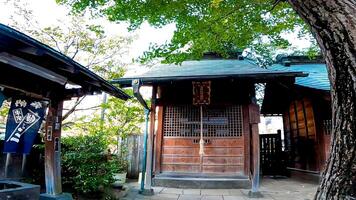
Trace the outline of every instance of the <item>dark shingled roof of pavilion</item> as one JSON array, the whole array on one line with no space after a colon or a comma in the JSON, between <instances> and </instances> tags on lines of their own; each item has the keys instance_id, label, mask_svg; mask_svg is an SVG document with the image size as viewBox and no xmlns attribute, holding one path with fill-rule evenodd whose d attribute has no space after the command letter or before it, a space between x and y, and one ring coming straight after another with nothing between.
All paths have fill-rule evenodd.
<instances>
[{"instance_id":1,"label":"dark shingled roof of pavilion","mask_svg":"<svg viewBox=\"0 0 356 200\"><path fill-rule=\"evenodd\" d=\"M261 109L261 113L265 115L283 114L285 106L288 106L290 99L290 95L285 95L291 93L295 95L301 95L302 92L308 92L307 95L311 96L311 94L321 97L325 96L326 98L330 98L330 82L328 76L326 65L324 59L320 56L311 59L306 56L290 56L278 55L276 63L268 67L268 69L280 71L301 71L309 75L306 77L297 77L295 82L294 87L285 87L285 85L275 84L267 84L265 90L265 94L263 103Z\"/></svg>"},{"instance_id":2,"label":"dark shingled roof of pavilion","mask_svg":"<svg viewBox=\"0 0 356 200\"><path fill-rule=\"evenodd\" d=\"M126 100L131 97L121 90L109 83L99 76L67 56L40 42L14 29L0 23L0 64L1 68L0 77L0 87L4 89L4 93L10 96L21 92L48 99L53 98L59 98L66 99L72 97L105 92L116 97Z\"/></svg>"},{"instance_id":3,"label":"dark shingled roof of pavilion","mask_svg":"<svg viewBox=\"0 0 356 200\"><path fill-rule=\"evenodd\" d=\"M224 59L220 58L214 59L206 59L191 61L184 61L181 65L171 64L162 64L153 66L149 71L141 75L124 77L113 81L114 83L118 83L122 87L127 87L131 86L131 81L135 79L140 79L142 85L151 85L155 83L160 83L176 81L193 80L202 80L225 79L252 79L257 81L255 82L263 82L271 79L285 77L290 77L290 78L307 76L308 75L300 71L263 69L251 60L239 56L238 59Z\"/></svg>"}]
</instances>

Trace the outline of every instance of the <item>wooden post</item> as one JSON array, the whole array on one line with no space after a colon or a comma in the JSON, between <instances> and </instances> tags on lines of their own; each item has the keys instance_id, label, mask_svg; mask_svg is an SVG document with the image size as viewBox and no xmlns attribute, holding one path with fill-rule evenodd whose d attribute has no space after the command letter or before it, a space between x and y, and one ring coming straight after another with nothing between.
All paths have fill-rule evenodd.
<instances>
[{"instance_id":1,"label":"wooden post","mask_svg":"<svg viewBox=\"0 0 356 200\"><path fill-rule=\"evenodd\" d=\"M151 107L150 120L150 129L148 138L147 155L146 175L146 188L144 189L151 190L152 182L152 178L153 154L153 143L155 127L155 123L156 107L155 103L156 99L156 96L157 86L153 86L152 89Z\"/></svg>"},{"instance_id":2,"label":"wooden post","mask_svg":"<svg viewBox=\"0 0 356 200\"><path fill-rule=\"evenodd\" d=\"M27 159L27 155L25 154L23 154L22 157L22 166L21 171L23 178L25 175L25 171Z\"/></svg>"},{"instance_id":3,"label":"wooden post","mask_svg":"<svg viewBox=\"0 0 356 200\"><path fill-rule=\"evenodd\" d=\"M203 130L203 107L204 106L200 105L200 136L199 147L200 163L200 173L204 172L203 171L203 167L204 151L204 147Z\"/></svg>"},{"instance_id":4,"label":"wooden post","mask_svg":"<svg viewBox=\"0 0 356 200\"><path fill-rule=\"evenodd\" d=\"M63 105L63 101L52 101L50 106L48 110L48 113L46 121L46 126L45 149L45 176L46 190L46 194L55 196L62 193L61 176L61 168L60 163L61 147L60 143L61 139L61 126Z\"/></svg>"},{"instance_id":5,"label":"wooden post","mask_svg":"<svg viewBox=\"0 0 356 200\"><path fill-rule=\"evenodd\" d=\"M260 173L260 146L258 128L258 124L251 124L251 129L253 148L253 166L252 185L252 190L251 188L252 193L256 193L259 192Z\"/></svg>"},{"instance_id":6,"label":"wooden post","mask_svg":"<svg viewBox=\"0 0 356 200\"><path fill-rule=\"evenodd\" d=\"M251 169L250 167L251 163L251 155L250 150L251 152L251 146L252 146L250 141L251 141L250 125L249 120L249 109L248 105L243 105L242 110L243 108L243 125L244 149L244 174L247 176L249 176Z\"/></svg>"},{"instance_id":7,"label":"wooden post","mask_svg":"<svg viewBox=\"0 0 356 200\"><path fill-rule=\"evenodd\" d=\"M5 178L9 178L9 166L11 162L11 153L7 153L6 156L5 171Z\"/></svg>"},{"instance_id":8,"label":"wooden post","mask_svg":"<svg viewBox=\"0 0 356 200\"><path fill-rule=\"evenodd\" d=\"M154 150L155 156L155 165L154 163L155 169L155 175L159 173L161 173L161 154L162 150L163 130L163 106L158 104L159 103L155 102L157 109L157 128L155 138ZM162 88L159 86L157 86L156 93L156 101L161 98L162 94Z\"/></svg>"},{"instance_id":9,"label":"wooden post","mask_svg":"<svg viewBox=\"0 0 356 200\"><path fill-rule=\"evenodd\" d=\"M252 136L252 142L251 140L252 146L252 167L252 187L250 193L249 191L249 196L252 197L257 197L257 198L262 196L260 192L259 193L260 172L260 144L259 139L258 123L260 122L260 118L259 105L253 103L249 105L249 115L250 129L250 133Z\"/></svg>"},{"instance_id":10,"label":"wooden post","mask_svg":"<svg viewBox=\"0 0 356 200\"><path fill-rule=\"evenodd\" d=\"M161 157L162 149L163 131L163 106L156 106L158 107L157 112L157 118L158 116L157 123L157 128L155 140L155 174L160 173L161 171Z\"/></svg>"}]
</instances>

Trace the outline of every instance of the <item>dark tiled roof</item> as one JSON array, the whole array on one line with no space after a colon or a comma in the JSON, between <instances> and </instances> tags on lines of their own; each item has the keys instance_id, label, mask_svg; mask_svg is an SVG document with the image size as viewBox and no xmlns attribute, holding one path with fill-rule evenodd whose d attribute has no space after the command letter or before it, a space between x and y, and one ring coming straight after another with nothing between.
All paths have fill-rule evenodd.
<instances>
[{"instance_id":1,"label":"dark tiled roof","mask_svg":"<svg viewBox=\"0 0 356 200\"><path fill-rule=\"evenodd\" d=\"M184 61L181 65L169 64L163 64L154 66L147 72L141 75L125 77L114 81L124 87L126 86L130 86L133 79L140 79L144 85L149 85L160 82L167 82L181 80L213 79L234 78L251 78L260 80L281 77L287 77L304 76L308 75L300 71L264 69L255 64L253 61L246 59L242 60L236 59L209 59L211 60L188 61Z\"/></svg>"},{"instance_id":2,"label":"dark tiled roof","mask_svg":"<svg viewBox=\"0 0 356 200\"><path fill-rule=\"evenodd\" d=\"M0 23L0 51L4 52L8 51L20 58L20 59L35 63L47 72L47 74L56 74L67 79L69 83L73 83L82 86L84 92L91 93L104 91L105 92L122 99L127 99L131 97L96 74L70 58L48 46L16 30ZM41 75L43 75L39 69L39 73L32 71L28 68L24 68L27 73L34 77ZM51 79L51 77L47 77L47 79Z\"/></svg>"},{"instance_id":3,"label":"dark tiled roof","mask_svg":"<svg viewBox=\"0 0 356 200\"><path fill-rule=\"evenodd\" d=\"M280 64L275 64L269 67L268 69L281 71L300 71L310 74L306 77L297 77L296 80L296 84L305 87L317 89L322 90L330 90L330 83L328 77L327 69L325 64L310 63L308 64L292 64L288 67Z\"/></svg>"}]
</instances>

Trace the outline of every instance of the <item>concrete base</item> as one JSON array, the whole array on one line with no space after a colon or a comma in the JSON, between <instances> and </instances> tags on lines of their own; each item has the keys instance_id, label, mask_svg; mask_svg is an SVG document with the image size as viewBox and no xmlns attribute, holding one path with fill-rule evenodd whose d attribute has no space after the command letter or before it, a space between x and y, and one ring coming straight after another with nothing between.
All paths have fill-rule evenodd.
<instances>
[{"instance_id":1,"label":"concrete base","mask_svg":"<svg viewBox=\"0 0 356 200\"><path fill-rule=\"evenodd\" d=\"M297 169L295 168L287 168L288 171L289 169L290 177L301 180L305 181L309 181L315 183L319 183L321 178L320 172L310 171Z\"/></svg>"},{"instance_id":2,"label":"concrete base","mask_svg":"<svg viewBox=\"0 0 356 200\"><path fill-rule=\"evenodd\" d=\"M249 191L248 196L250 198L263 198L263 195L259 192L255 192Z\"/></svg>"},{"instance_id":3,"label":"concrete base","mask_svg":"<svg viewBox=\"0 0 356 200\"><path fill-rule=\"evenodd\" d=\"M43 193L45 194L40 194L40 196L39 200L73 200L72 195L68 193L62 193L57 195L53 195L47 194Z\"/></svg>"},{"instance_id":4,"label":"concrete base","mask_svg":"<svg viewBox=\"0 0 356 200\"><path fill-rule=\"evenodd\" d=\"M152 189L144 189L142 192L140 189L139 194L146 196L153 196L154 194L154 190Z\"/></svg>"},{"instance_id":5,"label":"concrete base","mask_svg":"<svg viewBox=\"0 0 356 200\"><path fill-rule=\"evenodd\" d=\"M40 191L40 186L19 182L7 180L0 180L0 200L11 199L19 199L34 200L38 200Z\"/></svg>"},{"instance_id":6,"label":"concrete base","mask_svg":"<svg viewBox=\"0 0 356 200\"><path fill-rule=\"evenodd\" d=\"M167 175L161 174L156 176L153 180L154 186L167 187L180 188L203 189L249 189L251 186L251 182L247 177L241 176L229 176L231 177L223 176L200 176L178 175Z\"/></svg>"}]
</instances>

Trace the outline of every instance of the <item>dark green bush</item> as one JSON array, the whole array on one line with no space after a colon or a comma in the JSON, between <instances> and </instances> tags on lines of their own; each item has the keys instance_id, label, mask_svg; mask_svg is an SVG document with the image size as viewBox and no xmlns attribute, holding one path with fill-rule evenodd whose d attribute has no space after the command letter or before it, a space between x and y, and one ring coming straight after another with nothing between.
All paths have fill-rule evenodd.
<instances>
[{"instance_id":1,"label":"dark green bush","mask_svg":"<svg viewBox=\"0 0 356 200\"><path fill-rule=\"evenodd\" d=\"M62 138L62 170L63 184L66 185L71 186L79 193L92 193L101 192L113 183L113 174L117 169L117 164L108 159L107 153L108 145L107 140L102 135L104 134L96 133L98 134L81 135Z\"/></svg>"}]
</instances>

